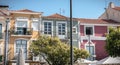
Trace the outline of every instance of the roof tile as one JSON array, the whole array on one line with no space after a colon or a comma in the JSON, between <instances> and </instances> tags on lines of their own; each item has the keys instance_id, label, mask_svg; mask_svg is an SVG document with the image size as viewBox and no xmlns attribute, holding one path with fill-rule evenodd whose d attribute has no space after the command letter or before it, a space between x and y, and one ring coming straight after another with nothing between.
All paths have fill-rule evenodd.
<instances>
[{"instance_id":1,"label":"roof tile","mask_svg":"<svg viewBox=\"0 0 120 65\"><path fill-rule=\"evenodd\" d=\"M120 23L112 20L99 19L77 19L81 22L79 23L83 23L94 24L120 24Z\"/></svg>"}]
</instances>

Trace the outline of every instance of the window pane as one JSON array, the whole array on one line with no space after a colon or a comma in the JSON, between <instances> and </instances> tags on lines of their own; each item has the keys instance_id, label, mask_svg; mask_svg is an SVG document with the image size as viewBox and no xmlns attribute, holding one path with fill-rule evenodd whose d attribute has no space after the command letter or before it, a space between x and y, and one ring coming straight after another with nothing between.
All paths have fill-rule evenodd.
<instances>
[{"instance_id":1,"label":"window pane","mask_svg":"<svg viewBox=\"0 0 120 65\"><path fill-rule=\"evenodd\" d=\"M93 27L86 27L86 35L93 35Z\"/></svg>"},{"instance_id":2,"label":"window pane","mask_svg":"<svg viewBox=\"0 0 120 65\"><path fill-rule=\"evenodd\" d=\"M65 35L65 23L58 23L58 34L61 35Z\"/></svg>"},{"instance_id":3,"label":"window pane","mask_svg":"<svg viewBox=\"0 0 120 65\"><path fill-rule=\"evenodd\" d=\"M51 22L44 22L44 34L51 34L52 30L51 26L52 28L51 23Z\"/></svg>"},{"instance_id":4,"label":"window pane","mask_svg":"<svg viewBox=\"0 0 120 65\"><path fill-rule=\"evenodd\" d=\"M2 33L2 24L0 24L0 33Z\"/></svg>"},{"instance_id":5,"label":"window pane","mask_svg":"<svg viewBox=\"0 0 120 65\"><path fill-rule=\"evenodd\" d=\"M38 22L32 22L32 26L33 30L38 31Z\"/></svg>"},{"instance_id":6,"label":"window pane","mask_svg":"<svg viewBox=\"0 0 120 65\"><path fill-rule=\"evenodd\" d=\"M21 48L23 49L25 53L24 52L25 56L25 60L27 57L27 40L23 40L19 39L21 40L16 40L16 53L18 53Z\"/></svg>"}]
</instances>

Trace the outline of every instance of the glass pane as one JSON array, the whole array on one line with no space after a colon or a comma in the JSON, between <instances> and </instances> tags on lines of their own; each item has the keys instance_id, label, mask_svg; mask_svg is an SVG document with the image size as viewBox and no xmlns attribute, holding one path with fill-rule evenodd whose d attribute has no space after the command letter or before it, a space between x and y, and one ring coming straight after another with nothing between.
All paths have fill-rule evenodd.
<instances>
[{"instance_id":1,"label":"glass pane","mask_svg":"<svg viewBox=\"0 0 120 65\"><path fill-rule=\"evenodd\" d=\"M2 24L0 24L0 33L2 33Z\"/></svg>"},{"instance_id":2,"label":"glass pane","mask_svg":"<svg viewBox=\"0 0 120 65\"><path fill-rule=\"evenodd\" d=\"M21 47L24 51L25 55L27 55L27 40L17 40L16 43L16 53L18 53ZM27 56L24 57L27 58Z\"/></svg>"},{"instance_id":3,"label":"glass pane","mask_svg":"<svg viewBox=\"0 0 120 65\"><path fill-rule=\"evenodd\" d=\"M51 26L51 23L49 21L48 25Z\"/></svg>"},{"instance_id":4,"label":"glass pane","mask_svg":"<svg viewBox=\"0 0 120 65\"><path fill-rule=\"evenodd\" d=\"M47 30L51 32L51 29L49 29Z\"/></svg>"},{"instance_id":5,"label":"glass pane","mask_svg":"<svg viewBox=\"0 0 120 65\"><path fill-rule=\"evenodd\" d=\"M47 22L44 22L44 26L47 25Z\"/></svg>"},{"instance_id":6,"label":"glass pane","mask_svg":"<svg viewBox=\"0 0 120 65\"><path fill-rule=\"evenodd\" d=\"M50 24L48 27L49 28L51 28Z\"/></svg>"},{"instance_id":7,"label":"glass pane","mask_svg":"<svg viewBox=\"0 0 120 65\"><path fill-rule=\"evenodd\" d=\"M51 34L51 32L48 32L48 34Z\"/></svg>"},{"instance_id":8,"label":"glass pane","mask_svg":"<svg viewBox=\"0 0 120 65\"><path fill-rule=\"evenodd\" d=\"M61 25L65 27L65 23L64 23Z\"/></svg>"},{"instance_id":9,"label":"glass pane","mask_svg":"<svg viewBox=\"0 0 120 65\"><path fill-rule=\"evenodd\" d=\"M44 34L47 34L47 32L44 32Z\"/></svg>"}]
</instances>

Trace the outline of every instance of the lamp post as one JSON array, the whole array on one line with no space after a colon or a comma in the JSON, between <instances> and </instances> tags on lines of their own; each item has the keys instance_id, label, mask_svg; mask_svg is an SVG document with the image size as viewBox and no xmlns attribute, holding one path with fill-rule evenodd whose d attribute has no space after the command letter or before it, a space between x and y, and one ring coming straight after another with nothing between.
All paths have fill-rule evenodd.
<instances>
[{"instance_id":1,"label":"lamp post","mask_svg":"<svg viewBox=\"0 0 120 65\"><path fill-rule=\"evenodd\" d=\"M4 52L4 65L7 65L7 61L8 57L7 59L8 46L9 39L8 38L8 34L9 34L8 30L8 26L9 18L7 18L6 21L6 28L5 35L5 39Z\"/></svg>"},{"instance_id":2,"label":"lamp post","mask_svg":"<svg viewBox=\"0 0 120 65\"><path fill-rule=\"evenodd\" d=\"M70 65L73 65L73 50L72 37L72 0L70 0Z\"/></svg>"},{"instance_id":3,"label":"lamp post","mask_svg":"<svg viewBox=\"0 0 120 65\"><path fill-rule=\"evenodd\" d=\"M88 39L89 43L88 41L89 47L89 54L90 52L89 60L91 60L91 56L90 47L90 35L88 35L89 41Z\"/></svg>"}]
</instances>

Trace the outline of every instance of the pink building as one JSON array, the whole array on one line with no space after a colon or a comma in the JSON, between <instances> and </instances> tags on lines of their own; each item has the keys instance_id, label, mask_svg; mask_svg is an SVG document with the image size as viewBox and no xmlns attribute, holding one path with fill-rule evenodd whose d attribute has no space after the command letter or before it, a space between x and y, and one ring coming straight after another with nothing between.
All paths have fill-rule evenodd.
<instances>
[{"instance_id":1,"label":"pink building","mask_svg":"<svg viewBox=\"0 0 120 65\"><path fill-rule=\"evenodd\" d=\"M112 20L100 19L79 19L80 25L80 40L81 44L80 42L80 48L86 49L86 50L90 51L91 57L88 59L92 60L96 60L94 59L98 60L102 59L108 56L105 50L105 46L106 42L105 43L106 38L106 34L110 33L109 32L109 27L116 27L120 26L120 23L117 22Z\"/></svg>"}]
</instances>

